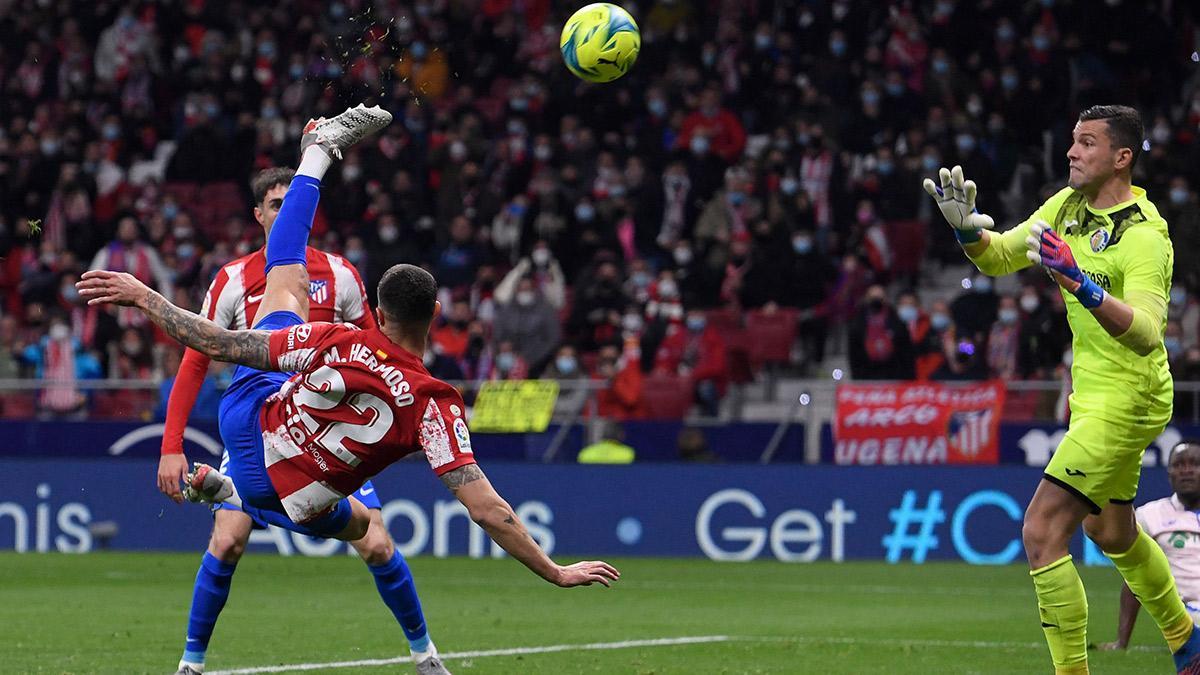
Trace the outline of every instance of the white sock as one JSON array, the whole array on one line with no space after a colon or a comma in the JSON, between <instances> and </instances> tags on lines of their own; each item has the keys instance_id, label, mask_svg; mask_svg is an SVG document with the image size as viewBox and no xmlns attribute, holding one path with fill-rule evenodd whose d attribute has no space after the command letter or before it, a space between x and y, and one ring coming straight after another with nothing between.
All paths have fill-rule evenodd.
<instances>
[{"instance_id":1,"label":"white sock","mask_svg":"<svg viewBox=\"0 0 1200 675\"><path fill-rule=\"evenodd\" d=\"M332 163L332 159L326 151L316 143L308 147L304 152L299 166L296 172L298 175L302 175L310 177L320 181Z\"/></svg>"},{"instance_id":2,"label":"white sock","mask_svg":"<svg viewBox=\"0 0 1200 675\"><path fill-rule=\"evenodd\" d=\"M418 652L410 648L410 652L414 663L418 663L434 656L437 656L438 652L435 645L430 641L427 650Z\"/></svg>"}]
</instances>

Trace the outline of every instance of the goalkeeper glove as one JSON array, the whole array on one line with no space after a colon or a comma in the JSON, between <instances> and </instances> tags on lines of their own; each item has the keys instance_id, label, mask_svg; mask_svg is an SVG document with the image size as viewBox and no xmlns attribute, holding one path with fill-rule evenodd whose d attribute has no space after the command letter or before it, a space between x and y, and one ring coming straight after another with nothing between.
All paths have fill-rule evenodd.
<instances>
[{"instance_id":1,"label":"goalkeeper glove","mask_svg":"<svg viewBox=\"0 0 1200 675\"><path fill-rule=\"evenodd\" d=\"M1104 290L1083 272L1078 266L1067 243L1045 221L1038 221L1031 226L1031 234L1026 240L1027 249L1026 256L1032 262L1043 266L1054 280L1063 288L1074 295L1085 308L1090 309L1097 307L1104 301Z\"/></svg>"},{"instance_id":2,"label":"goalkeeper glove","mask_svg":"<svg viewBox=\"0 0 1200 675\"><path fill-rule=\"evenodd\" d=\"M979 213L975 207L977 189L974 181L964 180L961 166L956 165L951 169L941 168L939 172L940 186L928 178L923 181L924 190L933 197L946 221L954 228L956 238L961 243L972 243L981 240L981 229L991 229L994 225L993 219L989 216Z\"/></svg>"}]
</instances>

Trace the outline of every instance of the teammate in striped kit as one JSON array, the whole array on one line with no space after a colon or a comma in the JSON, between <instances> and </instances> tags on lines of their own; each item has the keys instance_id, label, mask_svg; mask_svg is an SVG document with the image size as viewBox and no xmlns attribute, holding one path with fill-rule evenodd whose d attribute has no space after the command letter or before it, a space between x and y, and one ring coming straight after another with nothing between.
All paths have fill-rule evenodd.
<instances>
[{"instance_id":1,"label":"teammate in striped kit","mask_svg":"<svg viewBox=\"0 0 1200 675\"><path fill-rule=\"evenodd\" d=\"M422 365L430 324L440 309L436 283L426 270L402 264L387 271L379 283L378 328L362 331L343 325L307 323L310 287L304 250L325 169L341 151L392 120L386 111L357 107L338 117L308 124L301 142L302 160L266 244L267 285L253 330L228 330L175 306L130 275L103 271L87 272L77 286L90 304L110 303L138 308L173 338L209 356L240 364L221 402L221 430L230 455L229 477L201 464L188 483L213 501L229 501L269 522L303 534L353 541L367 534L371 517L361 502L346 496L388 465L411 453L423 452L433 469L481 527L506 551L544 579L563 588L598 583L606 586L620 574L603 560L559 566L538 546L508 503L499 496L474 461L461 398L455 389L431 377Z\"/></svg>"},{"instance_id":2,"label":"teammate in striped kit","mask_svg":"<svg viewBox=\"0 0 1200 675\"><path fill-rule=\"evenodd\" d=\"M207 647L228 595L233 575L253 529L266 527L264 520L253 518L231 503L215 503L212 535L195 580L184 651L179 672L202 671ZM434 650L413 583L395 583L408 576L407 565L382 522L380 498L369 481L353 496L369 509L371 523L364 538L349 542L375 576L380 595L397 618L415 655L429 655L419 663L434 673ZM355 268L341 256L306 247L305 254L309 278L309 314L314 321L352 324L364 330L377 326L368 306L365 289ZM266 247L224 265L215 277L206 295L200 314L228 329L245 329L253 325L266 291ZM179 481L186 480L190 468L182 446L184 428L212 359L194 349L186 349L169 399L158 476L159 490L179 503L183 499ZM251 182L255 219L269 236L295 172L285 168L271 168L257 174ZM229 461L227 452L220 466L226 470Z\"/></svg>"}]
</instances>

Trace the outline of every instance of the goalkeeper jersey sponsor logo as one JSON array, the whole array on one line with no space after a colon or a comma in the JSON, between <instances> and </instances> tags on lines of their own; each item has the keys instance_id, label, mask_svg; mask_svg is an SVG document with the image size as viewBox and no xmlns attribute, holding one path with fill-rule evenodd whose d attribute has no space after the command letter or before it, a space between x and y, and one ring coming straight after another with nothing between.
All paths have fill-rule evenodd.
<instances>
[{"instance_id":1,"label":"goalkeeper jersey sponsor logo","mask_svg":"<svg viewBox=\"0 0 1200 675\"><path fill-rule=\"evenodd\" d=\"M1108 274L1100 272L1095 272L1082 268L1079 270L1106 291L1111 292L1112 288L1112 284L1111 279Z\"/></svg>"}]
</instances>

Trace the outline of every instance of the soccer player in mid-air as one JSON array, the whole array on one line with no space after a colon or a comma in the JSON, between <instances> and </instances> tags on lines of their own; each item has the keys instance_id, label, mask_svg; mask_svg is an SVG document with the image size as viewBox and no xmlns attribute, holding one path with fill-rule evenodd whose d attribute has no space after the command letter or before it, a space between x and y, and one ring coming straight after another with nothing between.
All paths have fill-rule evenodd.
<instances>
[{"instance_id":1,"label":"soccer player in mid-air","mask_svg":"<svg viewBox=\"0 0 1200 675\"><path fill-rule=\"evenodd\" d=\"M373 475L405 456L422 450L433 469L476 521L503 549L545 580L565 588L596 583L608 586L620 573L604 561L585 561L566 566L555 564L531 537L509 504L495 491L474 460L461 397L454 388L431 377L421 363L430 324L439 311L436 282L428 272L411 265L394 265L378 283L378 327L367 331L341 324L307 323L310 285L305 249L323 175L340 151L390 123L391 115L380 109L356 107L334 118L308 124L301 141L302 160L284 198L266 244L266 283L253 330L229 330L177 307L128 274L105 271L86 272L77 286L89 304L110 303L136 307L176 340L212 358L239 364L221 401L219 424L230 458L228 477L205 465L198 468L188 483L213 500L232 502L254 518L308 535L354 541L366 536L371 522L368 508L351 496Z\"/></svg>"},{"instance_id":2,"label":"soccer player in mid-air","mask_svg":"<svg viewBox=\"0 0 1200 675\"><path fill-rule=\"evenodd\" d=\"M1083 586L1067 548L1078 526L1104 551L1164 634L1179 673L1200 674L1200 636L1177 591L1164 552L1136 525L1133 509L1144 449L1162 432L1172 415L1173 384L1163 340L1174 256L1166 222L1141 188L1132 185L1132 170L1142 149L1143 127L1137 110L1123 106L1092 106L1079 116L1068 153L1069 185L1050 198L1024 222L1003 234L988 231L993 219L975 210L976 185L963 177L961 167L939 171L940 186L927 178L923 187L935 200L968 257L986 275L1006 274L1040 264L1062 289L1073 336L1071 415L1068 430L1047 468L1026 511L1022 534L1046 638L1056 673L1087 673L1087 602Z\"/></svg>"},{"instance_id":3,"label":"soccer player in mid-air","mask_svg":"<svg viewBox=\"0 0 1200 675\"><path fill-rule=\"evenodd\" d=\"M176 675L189 675L203 671L207 649L217 621L230 592L232 580L253 528L267 526L230 503L215 503L212 534L195 579L185 645ZM370 481L351 496L370 510L371 523L364 538L349 542L373 574L380 596L395 616L407 638L418 673L437 673L439 666L409 568L383 524L380 499ZM309 280L309 317L312 321L351 323L365 330L376 328L361 280L353 265L340 256L308 247L305 252ZM158 476L159 489L177 502L183 500L180 483L190 471L182 445L184 429L211 360L196 350L186 349L169 397ZM264 248L225 264L217 273L204 300L201 314L224 328L243 329L253 325L266 287L266 258ZM276 167L259 172L251 182L255 219L269 236L295 171ZM221 464L223 470L228 467L228 452Z\"/></svg>"}]
</instances>

